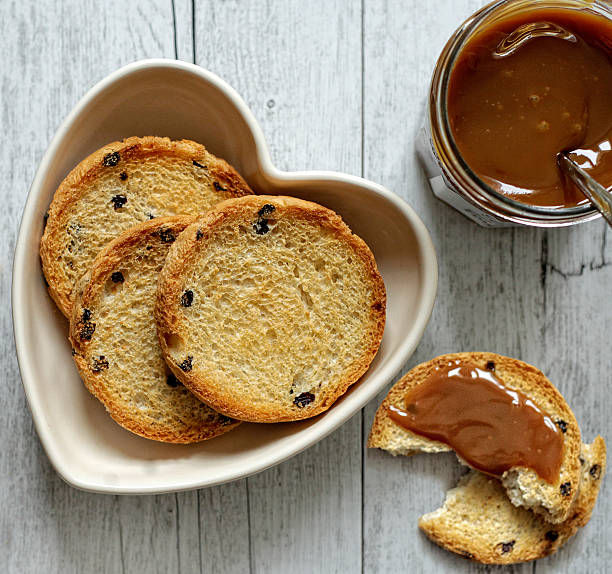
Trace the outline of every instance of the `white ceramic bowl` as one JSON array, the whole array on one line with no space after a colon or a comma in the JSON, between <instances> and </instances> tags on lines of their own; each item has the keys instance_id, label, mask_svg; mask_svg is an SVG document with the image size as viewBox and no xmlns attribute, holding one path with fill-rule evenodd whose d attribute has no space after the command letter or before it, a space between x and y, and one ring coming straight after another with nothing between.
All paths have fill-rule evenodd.
<instances>
[{"instance_id":1,"label":"white ceramic bowl","mask_svg":"<svg viewBox=\"0 0 612 574\"><path fill-rule=\"evenodd\" d=\"M220 78L194 65L171 60L147 60L127 65L98 83L81 100L59 128L39 166L25 206L14 259L12 294L15 341L23 383L39 437L55 469L70 485L92 491L114 493L154 493L199 488L241 478L277 464L322 439L358 411L382 389L405 364L421 338L433 306L437 283L436 255L426 228L405 202L381 186L356 177L330 172L281 172L272 166L264 137L254 117L238 94ZM38 251L44 215L56 188L71 168L91 152L109 142L135 135L158 135L196 140L234 165L257 193L292 195L315 201L336 211L372 249L388 291L387 324L380 350L368 372L326 413L310 420L283 424L246 424L219 438L192 445L170 445L143 439L119 427L106 413L102 405L88 393L77 375L67 337L67 324L47 294L42 277Z\"/></svg>"}]
</instances>

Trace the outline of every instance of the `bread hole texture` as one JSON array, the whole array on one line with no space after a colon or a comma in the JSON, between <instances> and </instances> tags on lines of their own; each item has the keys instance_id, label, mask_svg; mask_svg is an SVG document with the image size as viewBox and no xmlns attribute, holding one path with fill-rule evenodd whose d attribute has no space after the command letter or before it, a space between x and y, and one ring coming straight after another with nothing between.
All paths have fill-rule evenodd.
<instances>
[{"instance_id":1,"label":"bread hole texture","mask_svg":"<svg viewBox=\"0 0 612 574\"><path fill-rule=\"evenodd\" d=\"M42 241L44 270L52 289L61 292L72 301L75 294L71 291L81 276L89 269L95 257L106 244L133 225L156 218L181 214L198 215L225 199L250 192L249 188L229 165L208 153L203 146L194 142L184 141L173 142L166 138L147 137L130 139L110 145L118 151L101 156L99 151L82 161L60 186L52 204L45 234ZM214 186L220 174L232 180L235 185ZM60 306L65 315L69 315L70 302L64 301ZM194 158L199 158L205 168L194 165Z\"/></svg>"},{"instance_id":2,"label":"bread hole texture","mask_svg":"<svg viewBox=\"0 0 612 574\"><path fill-rule=\"evenodd\" d=\"M95 321L96 327L91 339L85 343L75 339L78 352L75 359L86 385L103 403L114 419L127 429L142 436L166 442L193 442L221 434L230 428L224 418L200 401L171 375L162 355L153 314L158 276L170 245L161 241L157 230L138 232L139 226L127 232L139 236L138 242L119 246L110 253L104 266L112 268L92 278L87 306L91 313L90 321ZM184 223L172 223L177 235L192 219L180 218ZM120 266L123 280L113 271L114 265ZM144 225L151 227L154 221Z\"/></svg>"},{"instance_id":3,"label":"bread hole texture","mask_svg":"<svg viewBox=\"0 0 612 574\"><path fill-rule=\"evenodd\" d=\"M189 308L177 307L178 327L186 349L193 357L193 378L185 384L192 384L203 399L226 414L247 420L270 422L305 418L326 409L366 370L378 347L384 323L384 288L370 252L360 240L357 247L349 238L351 232L342 223L343 232L302 217L285 214L280 207L275 213L275 225L265 234L259 234L247 223L230 219L216 229L213 237L200 251L192 266L185 268L180 288L194 291L193 303ZM305 393L314 394L314 400L297 404L295 399ZM375 313L371 307L382 300L382 304ZM245 217L256 216L256 206Z\"/></svg>"}]
</instances>

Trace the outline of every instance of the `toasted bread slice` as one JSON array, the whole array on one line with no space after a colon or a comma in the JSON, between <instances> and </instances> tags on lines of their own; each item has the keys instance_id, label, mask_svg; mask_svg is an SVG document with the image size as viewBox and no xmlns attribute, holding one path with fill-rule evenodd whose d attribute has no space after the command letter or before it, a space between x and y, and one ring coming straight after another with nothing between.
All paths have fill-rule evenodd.
<instances>
[{"instance_id":1,"label":"toasted bread slice","mask_svg":"<svg viewBox=\"0 0 612 574\"><path fill-rule=\"evenodd\" d=\"M479 562L491 564L508 564L538 559L554 553L572 536L589 521L605 471L606 461L606 449L604 441L600 436L590 445L582 445L581 459L582 463L578 494L565 521L554 525L526 509L514 506L509 500L504 489L498 480L473 470L459 480L458 485L447 493L443 507L419 518L419 526L430 539L445 549Z\"/></svg>"},{"instance_id":2,"label":"toasted bread slice","mask_svg":"<svg viewBox=\"0 0 612 574\"><path fill-rule=\"evenodd\" d=\"M156 217L183 214L198 215L222 200L252 193L238 173L226 162L213 156L200 144L188 140L176 141L158 137L132 137L120 142L113 142L93 153L78 164L58 187L50 207L40 248L43 269L51 296L65 316L69 317L75 293L74 288L79 279L89 268L100 249L112 239L133 225Z\"/></svg>"},{"instance_id":3,"label":"toasted bread slice","mask_svg":"<svg viewBox=\"0 0 612 574\"><path fill-rule=\"evenodd\" d=\"M240 423L214 411L191 394L168 370L159 347L153 313L158 276L172 242L195 218L187 216L175 216L142 223L129 229L105 247L96 257L90 274L82 283L83 290L75 301L70 327L70 338L75 362L86 386L105 406L112 417L123 427L143 437L165 442L188 443L211 438L229 431Z\"/></svg>"},{"instance_id":4,"label":"toasted bread slice","mask_svg":"<svg viewBox=\"0 0 612 574\"><path fill-rule=\"evenodd\" d=\"M580 474L579 456L581 443L580 430L572 412L562 396L552 384L538 369L521 361L491 353L459 353L440 356L411 370L394 385L377 411L367 446L380 448L396 455L414 454L418 452L438 452L451 450L447 445L425 439L397 425L388 415L388 407L392 405L403 408L406 393L433 374L437 367L442 367L455 360L461 360L483 369L487 369L487 363L493 362L496 376L509 388L520 391L532 400L537 406L545 411L560 428L564 440L562 465L558 479L552 484L541 479L533 470L521 467L513 468L505 472L501 480L512 503L518 506L524 506L538 513L551 522L561 522L566 519L577 492L577 486Z\"/></svg>"},{"instance_id":5,"label":"toasted bread slice","mask_svg":"<svg viewBox=\"0 0 612 574\"><path fill-rule=\"evenodd\" d=\"M273 196L251 196L225 201L187 228L171 249L160 277L156 311L161 346L166 359L178 379L202 400L227 416L258 422L280 422L307 418L327 410L368 368L381 342L385 320L385 288L372 254L364 242L351 231L337 214L322 206L294 198Z\"/></svg>"}]
</instances>

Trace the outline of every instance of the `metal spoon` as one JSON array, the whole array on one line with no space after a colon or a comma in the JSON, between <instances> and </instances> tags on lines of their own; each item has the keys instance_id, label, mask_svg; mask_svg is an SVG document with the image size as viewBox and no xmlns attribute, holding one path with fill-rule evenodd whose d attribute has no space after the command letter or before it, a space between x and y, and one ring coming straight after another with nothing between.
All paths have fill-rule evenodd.
<instances>
[{"instance_id":1,"label":"metal spoon","mask_svg":"<svg viewBox=\"0 0 612 574\"><path fill-rule=\"evenodd\" d=\"M612 195L564 152L557 154L557 161L563 173L572 180L578 188L600 212L609 225L612 226ZM577 42L576 36L558 25L550 22L534 22L520 26L500 42L493 54L493 58L504 58L513 54L522 46L533 39L546 36L559 38L571 42Z\"/></svg>"},{"instance_id":2,"label":"metal spoon","mask_svg":"<svg viewBox=\"0 0 612 574\"><path fill-rule=\"evenodd\" d=\"M609 225L612 227L612 196L605 187L601 185L564 152L557 154L557 161L563 173L572 180L572 181L600 212Z\"/></svg>"},{"instance_id":3,"label":"metal spoon","mask_svg":"<svg viewBox=\"0 0 612 574\"><path fill-rule=\"evenodd\" d=\"M544 37L554 37L575 43L578 41L576 36L559 25L549 22L530 22L519 27L501 41L492 55L496 59L504 58L513 54L522 46L535 38Z\"/></svg>"}]
</instances>

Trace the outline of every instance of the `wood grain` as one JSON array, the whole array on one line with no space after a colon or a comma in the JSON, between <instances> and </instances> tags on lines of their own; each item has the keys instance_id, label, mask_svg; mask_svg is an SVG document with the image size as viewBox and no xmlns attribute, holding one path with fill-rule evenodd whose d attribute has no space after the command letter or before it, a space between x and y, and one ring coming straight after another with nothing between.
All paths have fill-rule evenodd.
<instances>
[{"instance_id":1,"label":"wood grain","mask_svg":"<svg viewBox=\"0 0 612 574\"><path fill-rule=\"evenodd\" d=\"M0 419L3 453L0 459L0 560L3 572L25 573L34 572L171 572L178 561L175 497L118 498L81 492L67 486L52 469L38 442L20 383L13 342L10 312L10 273L12 256L21 210L37 164L56 128L86 90L97 81L123 64L145 57L174 57L171 3L143 2L129 3L112 0L101 3L92 1L78 2L30 3L6 0L0 4L0 24L3 64L0 70L2 97L2 130L10 139L10 145L3 145L0 151L5 174L0 183L3 208L0 214L0 234L4 248L0 268L0 350L3 368Z\"/></svg>"},{"instance_id":2,"label":"wood grain","mask_svg":"<svg viewBox=\"0 0 612 574\"><path fill-rule=\"evenodd\" d=\"M610 361L599 340L612 316L609 304L596 303L610 284L609 250L605 243L607 231L602 223L548 231L529 229L482 229L431 196L414 155L414 135L423 120L423 107L432 68L444 43L458 23L481 5L477 0L379 3L366 0L364 19L365 88L364 92L365 176L380 182L407 199L423 218L430 231L438 253L440 279L436 307L419 348L405 369L448 351L488 350L521 358L541 368L564 393L582 425L585 439L591 441L597 432L612 437L606 386ZM364 551L366 572L404 571L409 563L411 572L477 572L490 571L438 550L419 533L416 524L419 515L437 508L461 471L453 456L419 456L400 461L380 452L366 452L364 475ZM513 572L587 572L602 569L601 557L611 551L602 540L611 538L609 485L605 483L591 524L555 557L512 568ZM383 394L365 409L365 425L368 429ZM598 558L585 551L590 543L602 551Z\"/></svg>"},{"instance_id":3,"label":"wood grain","mask_svg":"<svg viewBox=\"0 0 612 574\"><path fill-rule=\"evenodd\" d=\"M175 58L181 60L193 63L195 62L195 57L194 50L195 46L194 41L194 22L195 4L194 0L171 0L172 4L175 48Z\"/></svg>"},{"instance_id":4,"label":"wood grain","mask_svg":"<svg viewBox=\"0 0 612 574\"><path fill-rule=\"evenodd\" d=\"M0 356L3 372L0 394L0 562L3 572L94 573L102 572L257 573L501 572L500 568L477 566L440 550L417 531L417 516L438 507L461 471L451 454L398 459L365 448L364 440L382 395L321 443L283 464L245 480L196 492L142 497L116 497L80 492L65 485L52 469L38 441L20 382L13 341L9 302L12 256L21 210L37 164L60 121L91 85L126 62L148 57L165 57L193 61L219 74L239 91L258 119L267 138L274 163L281 169L331 169L361 175L382 183L408 201L427 224L438 252L440 276L438 299L423 341L405 369L441 353L464 350L488 350L519 357L541 368L569 399L588 442L598 433L611 439L609 325L612 319L609 292L612 281L612 236L601 221L568 229L482 229L437 200L429 192L414 155L414 144L433 63L447 38L462 19L481 6L481 0L360 0L271 1L265 0L64 1L29 3L6 0L0 3L1 125L7 144L0 147L2 163L0 237L5 248L0 260ZM591 523L554 557L502 570L517 573L604 573L612 559L612 481L605 480Z\"/></svg>"},{"instance_id":5,"label":"wood grain","mask_svg":"<svg viewBox=\"0 0 612 574\"><path fill-rule=\"evenodd\" d=\"M361 39L359 6L336 1L322 0L305 4L297 0L273 3L258 0L245 3L210 1L196 2L195 25L196 62L220 75L238 90L262 125L270 148L273 162L281 169L331 169L359 173L361 168ZM361 569L361 444L360 417L355 417L334 434L306 452L275 468L248 479L251 572L307 573L312 572L355 572Z\"/></svg>"}]
</instances>

